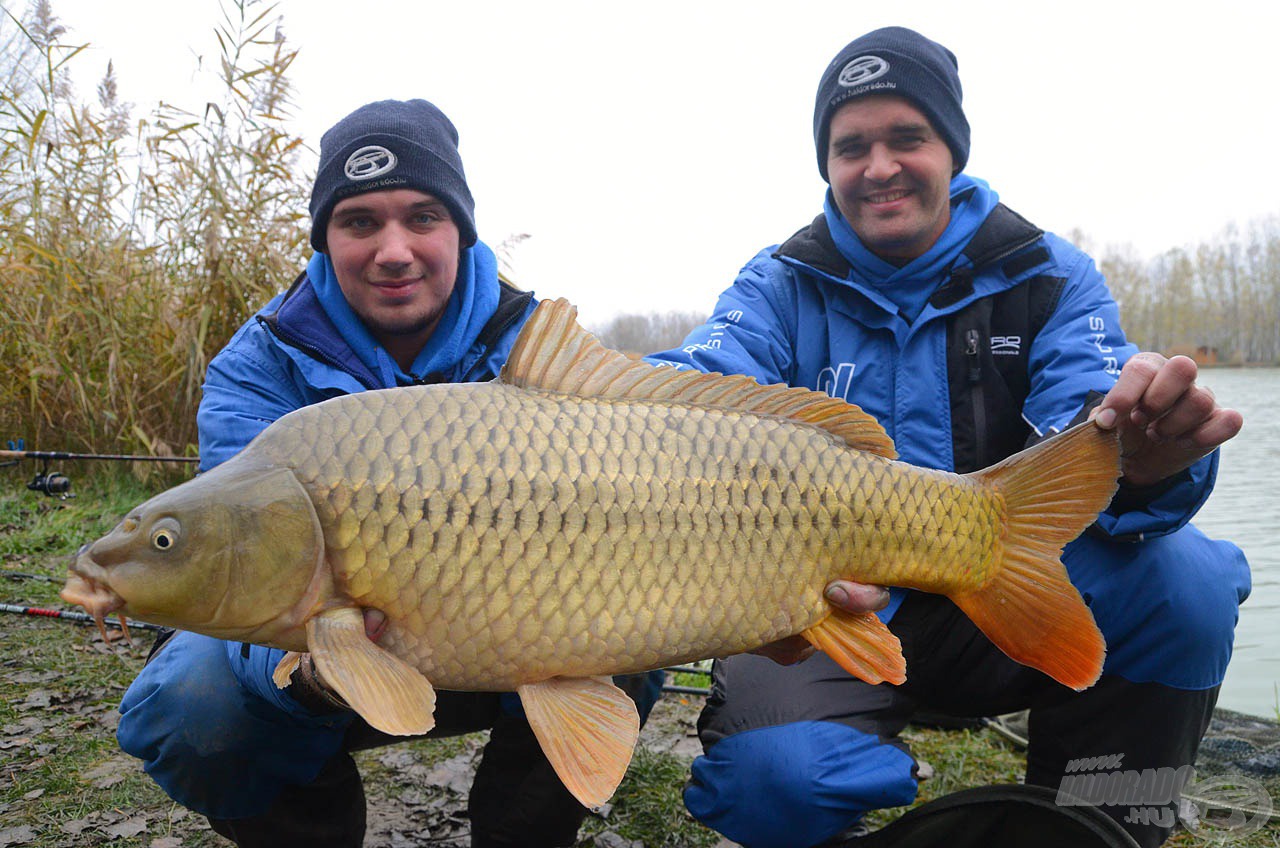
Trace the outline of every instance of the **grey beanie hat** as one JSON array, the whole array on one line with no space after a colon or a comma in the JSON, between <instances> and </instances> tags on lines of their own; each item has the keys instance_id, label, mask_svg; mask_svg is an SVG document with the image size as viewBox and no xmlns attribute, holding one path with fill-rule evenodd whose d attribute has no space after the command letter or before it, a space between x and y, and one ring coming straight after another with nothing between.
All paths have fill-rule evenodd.
<instances>
[{"instance_id":1,"label":"grey beanie hat","mask_svg":"<svg viewBox=\"0 0 1280 848\"><path fill-rule=\"evenodd\" d=\"M814 132L819 170L824 180L828 180L827 163L830 121L835 111L843 104L859 97L881 94L895 95L909 100L923 112L951 150L956 173L962 170L967 161L970 143L970 128L961 106L962 93L957 60L950 50L910 29L899 27L888 27L873 31L856 39L839 52L823 74L817 93L814 117Z\"/></svg>"},{"instance_id":2,"label":"grey beanie hat","mask_svg":"<svg viewBox=\"0 0 1280 848\"><path fill-rule=\"evenodd\" d=\"M458 134L452 123L436 106L422 99L404 101L385 100L361 106L327 131L321 139L319 167L309 206L312 219L310 242L317 251L326 252L326 228L335 205L344 198L371 191L410 188L432 194L448 207L460 234L461 247L469 247L477 241L472 200L458 150Z\"/></svg>"}]
</instances>

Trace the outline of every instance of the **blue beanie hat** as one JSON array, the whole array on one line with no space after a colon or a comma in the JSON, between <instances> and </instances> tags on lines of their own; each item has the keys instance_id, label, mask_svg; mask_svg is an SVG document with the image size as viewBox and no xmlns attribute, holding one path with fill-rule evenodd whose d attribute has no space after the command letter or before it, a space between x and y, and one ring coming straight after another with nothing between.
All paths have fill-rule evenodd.
<instances>
[{"instance_id":1,"label":"blue beanie hat","mask_svg":"<svg viewBox=\"0 0 1280 848\"><path fill-rule=\"evenodd\" d=\"M970 143L970 129L961 106L962 94L956 58L948 49L912 30L901 27L888 27L873 31L851 42L835 57L824 73L817 92L814 117L814 132L819 170L824 180L828 180L827 165L830 119L840 106L856 98L880 94L894 95L907 99L923 112L951 150L956 173L962 170L967 161Z\"/></svg>"},{"instance_id":2,"label":"blue beanie hat","mask_svg":"<svg viewBox=\"0 0 1280 848\"><path fill-rule=\"evenodd\" d=\"M350 196L373 191L409 188L432 194L447 206L460 233L461 248L471 247L477 240L474 218L474 202L468 188L458 148L458 134L452 123L437 107L423 99L404 101L388 100L367 104L342 119L322 136L319 167L309 206L312 219L310 242L317 251L326 252L326 229L336 203Z\"/></svg>"}]
</instances>

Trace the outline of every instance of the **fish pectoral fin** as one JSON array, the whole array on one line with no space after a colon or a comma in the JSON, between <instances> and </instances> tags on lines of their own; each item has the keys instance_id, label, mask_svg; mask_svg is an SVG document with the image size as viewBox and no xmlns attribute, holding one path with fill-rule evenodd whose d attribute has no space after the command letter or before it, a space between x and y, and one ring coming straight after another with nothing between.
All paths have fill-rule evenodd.
<instances>
[{"instance_id":1,"label":"fish pectoral fin","mask_svg":"<svg viewBox=\"0 0 1280 848\"><path fill-rule=\"evenodd\" d=\"M284 689L290 685L292 673L299 667L302 656L300 652L289 651L282 657L273 673L272 678L277 688Z\"/></svg>"},{"instance_id":2,"label":"fish pectoral fin","mask_svg":"<svg viewBox=\"0 0 1280 848\"><path fill-rule=\"evenodd\" d=\"M306 622L307 639L313 662L327 684L373 727L388 734L405 736L425 734L434 727L435 692L431 684L420 672L374 643L365 634L362 611L353 606L325 611Z\"/></svg>"},{"instance_id":3,"label":"fish pectoral fin","mask_svg":"<svg viewBox=\"0 0 1280 848\"><path fill-rule=\"evenodd\" d=\"M618 787L629 765L639 733L639 718L634 702L607 678L556 678L517 687L528 720L543 750L566 788L586 807L595 808L604 804Z\"/></svg>"},{"instance_id":4,"label":"fish pectoral fin","mask_svg":"<svg viewBox=\"0 0 1280 848\"><path fill-rule=\"evenodd\" d=\"M803 632L803 636L818 649L825 653L851 675L872 684L887 682L897 685L906 681L905 664L899 640L874 613L853 614L834 609L827 618Z\"/></svg>"}]
</instances>

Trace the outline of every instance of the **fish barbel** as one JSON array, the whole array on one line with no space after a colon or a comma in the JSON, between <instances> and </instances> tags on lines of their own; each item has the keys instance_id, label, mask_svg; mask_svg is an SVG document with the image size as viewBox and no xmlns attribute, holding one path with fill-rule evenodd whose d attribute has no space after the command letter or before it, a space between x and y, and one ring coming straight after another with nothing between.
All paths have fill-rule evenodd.
<instances>
[{"instance_id":1,"label":"fish barbel","mask_svg":"<svg viewBox=\"0 0 1280 848\"><path fill-rule=\"evenodd\" d=\"M279 418L234 459L133 509L111 533L80 551L62 594L99 617L116 612L217 637L309 652L326 681L373 726L393 734L422 734L433 726L434 689L517 691L536 735L567 788L588 807L607 801L626 770L639 727L635 707L607 676L744 651L799 633L853 674L872 683L906 679L900 645L877 616L844 614L824 601L823 587L835 577L946 594L1009 656L1079 690L1098 679L1104 655L1103 637L1059 561L1062 547L1093 521L1115 492L1120 455L1115 433L1083 424L985 470L961 476L900 463L883 428L855 406L806 389L760 385L749 378L654 367L609 350L578 326L566 301L543 301L525 326L498 381L369 391L306 407ZM387 614L386 635L375 645L363 632L365 607ZM285 686L299 655L289 653L275 679Z\"/></svg>"}]
</instances>

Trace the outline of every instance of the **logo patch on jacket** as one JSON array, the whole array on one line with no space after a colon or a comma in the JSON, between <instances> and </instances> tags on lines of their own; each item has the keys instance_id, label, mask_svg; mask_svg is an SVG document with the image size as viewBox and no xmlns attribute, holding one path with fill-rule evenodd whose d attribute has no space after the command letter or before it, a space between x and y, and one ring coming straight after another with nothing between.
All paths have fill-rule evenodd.
<instances>
[{"instance_id":1,"label":"logo patch on jacket","mask_svg":"<svg viewBox=\"0 0 1280 848\"><path fill-rule=\"evenodd\" d=\"M1020 335L1011 335L1003 336L993 335L991 338L991 353L996 356L1016 356L1020 354L1022 340Z\"/></svg>"},{"instance_id":2,"label":"logo patch on jacket","mask_svg":"<svg viewBox=\"0 0 1280 848\"><path fill-rule=\"evenodd\" d=\"M848 400L853 375L857 364L849 362L842 362L822 369L819 373L815 389L824 393L833 398Z\"/></svg>"}]
</instances>

